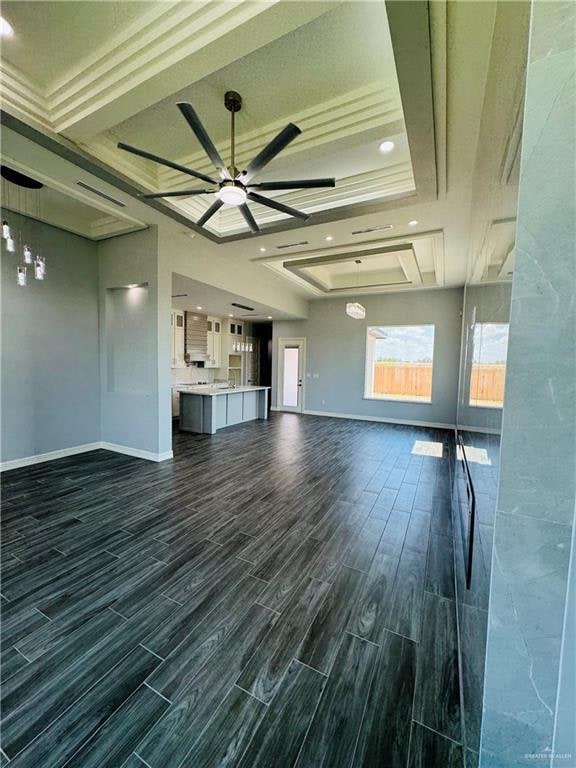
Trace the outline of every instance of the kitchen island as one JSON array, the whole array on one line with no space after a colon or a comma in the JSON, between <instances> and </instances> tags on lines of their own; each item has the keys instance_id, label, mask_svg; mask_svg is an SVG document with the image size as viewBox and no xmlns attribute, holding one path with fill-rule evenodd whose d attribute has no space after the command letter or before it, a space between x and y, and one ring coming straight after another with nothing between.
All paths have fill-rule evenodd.
<instances>
[{"instance_id":1,"label":"kitchen island","mask_svg":"<svg viewBox=\"0 0 576 768\"><path fill-rule=\"evenodd\" d=\"M177 387L180 401L179 416L179 430L197 433L214 434L220 429L251 420L268 418L268 387L260 386L245 386L233 387L213 385L191 385Z\"/></svg>"}]
</instances>

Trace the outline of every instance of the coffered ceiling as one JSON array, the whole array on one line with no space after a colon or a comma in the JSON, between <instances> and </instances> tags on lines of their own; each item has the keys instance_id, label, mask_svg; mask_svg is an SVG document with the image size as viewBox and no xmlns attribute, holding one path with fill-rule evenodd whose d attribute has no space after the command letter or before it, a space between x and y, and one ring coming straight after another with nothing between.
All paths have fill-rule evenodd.
<instances>
[{"instance_id":1,"label":"coffered ceiling","mask_svg":"<svg viewBox=\"0 0 576 768\"><path fill-rule=\"evenodd\" d=\"M313 298L346 293L417 289L507 279L512 271L528 9L528 2L385 0L273 0L250 2L14 2L7 0L1 10L16 32L2 47L4 160L31 173L22 136L79 168L76 179L68 166L60 179L56 165L36 152L38 168L51 188L85 203L93 193L77 186L81 179L123 202L122 214L135 226L157 222L159 213L196 234L195 248L217 249L233 268L250 262L297 294ZM225 90L239 90L245 103L237 118L237 165L243 166L289 121L298 124L303 133L265 169L258 180L336 176L336 188L269 192L279 200L313 215L306 224L256 204L250 204L262 231L256 236L249 233L237 208L224 206L204 230L194 224L213 198L191 197L141 201L138 193L190 188L189 177L117 149L117 141L124 141L205 173L214 173L210 162L175 106L176 101L191 101L226 161L229 156L229 114L222 105ZM382 140L394 141L394 151L383 155L378 148Z\"/></svg>"}]
</instances>

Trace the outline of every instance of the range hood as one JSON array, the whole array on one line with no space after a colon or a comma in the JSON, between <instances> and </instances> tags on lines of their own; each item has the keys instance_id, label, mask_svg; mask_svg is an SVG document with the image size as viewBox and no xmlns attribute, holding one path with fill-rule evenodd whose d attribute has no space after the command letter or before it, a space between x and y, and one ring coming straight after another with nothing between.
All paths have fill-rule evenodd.
<instances>
[{"instance_id":1,"label":"range hood","mask_svg":"<svg viewBox=\"0 0 576 768\"><path fill-rule=\"evenodd\" d=\"M202 363L208 360L207 337L208 328L206 315L201 315L186 310L185 315L185 358L188 363Z\"/></svg>"}]
</instances>

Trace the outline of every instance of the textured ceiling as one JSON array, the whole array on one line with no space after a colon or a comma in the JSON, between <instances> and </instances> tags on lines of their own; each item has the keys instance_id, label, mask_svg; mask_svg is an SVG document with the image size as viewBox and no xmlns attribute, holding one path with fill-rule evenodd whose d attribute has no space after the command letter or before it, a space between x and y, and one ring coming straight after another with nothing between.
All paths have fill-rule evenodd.
<instances>
[{"instance_id":1,"label":"textured ceiling","mask_svg":"<svg viewBox=\"0 0 576 768\"><path fill-rule=\"evenodd\" d=\"M59 2L7 0L2 3L2 14L12 25L16 33L15 37L4 45L3 56L12 64L42 85L49 89L62 78L78 67L79 63L87 54L108 43L115 34L152 9L153 2L98 0L67 1Z\"/></svg>"}]
</instances>

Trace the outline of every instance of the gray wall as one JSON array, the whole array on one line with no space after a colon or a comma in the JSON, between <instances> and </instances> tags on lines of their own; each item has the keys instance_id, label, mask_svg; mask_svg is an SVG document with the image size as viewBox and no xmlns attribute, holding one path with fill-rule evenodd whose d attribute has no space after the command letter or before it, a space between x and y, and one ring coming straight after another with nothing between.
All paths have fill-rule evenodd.
<instances>
[{"instance_id":1,"label":"gray wall","mask_svg":"<svg viewBox=\"0 0 576 768\"><path fill-rule=\"evenodd\" d=\"M101 437L103 441L156 454L170 448L160 444L159 378L160 356L160 334L165 330L168 335L170 328L159 330L158 314L158 240L156 227L142 231L113 238L99 244L100 271L99 276L101 395ZM131 284L139 284L138 288L125 288Z\"/></svg>"},{"instance_id":2,"label":"gray wall","mask_svg":"<svg viewBox=\"0 0 576 768\"><path fill-rule=\"evenodd\" d=\"M556 743L572 753L571 759L556 759L554 765L575 765L576 748L573 724L557 708L561 651L575 655L574 621L566 618L575 608L568 600L569 559L574 524L576 480L576 194L574 174L576 159L574 116L576 109L576 4L570 3L533 2L519 193L518 221L501 456L501 472L496 517L490 603L481 751L481 768L511 768L533 764L550 766L556 720Z\"/></svg>"},{"instance_id":3,"label":"gray wall","mask_svg":"<svg viewBox=\"0 0 576 768\"><path fill-rule=\"evenodd\" d=\"M307 353L304 401L306 410L405 421L418 421L439 424L454 425L456 416L461 318L463 291L459 288L451 289L395 293L360 297L367 311L365 321L352 320L345 313L346 298L310 301L309 319L304 321L278 321L273 323L273 377L272 404L276 407L278 362L278 338L300 335L306 337ZM367 325L435 324L435 337L432 403L428 404L368 400L364 399L365 354Z\"/></svg>"},{"instance_id":4,"label":"gray wall","mask_svg":"<svg viewBox=\"0 0 576 768\"><path fill-rule=\"evenodd\" d=\"M462 429L485 429L496 432L500 432L502 419L502 409L469 406L469 396L473 351L473 333L471 326L474 310L477 323L509 323L510 315L511 283L502 283L489 285L472 285L466 286L464 296L464 316L460 370L460 379L457 422Z\"/></svg>"},{"instance_id":5,"label":"gray wall","mask_svg":"<svg viewBox=\"0 0 576 768\"><path fill-rule=\"evenodd\" d=\"M47 279L40 283L30 276L27 288L16 286L16 267L20 260L15 253L7 253L2 240L2 353L1 358L2 462L95 442L100 439L99 364L98 353L98 261L96 244L83 238L8 211L7 216L13 229L35 245L40 245L47 260Z\"/></svg>"}]
</instances>

